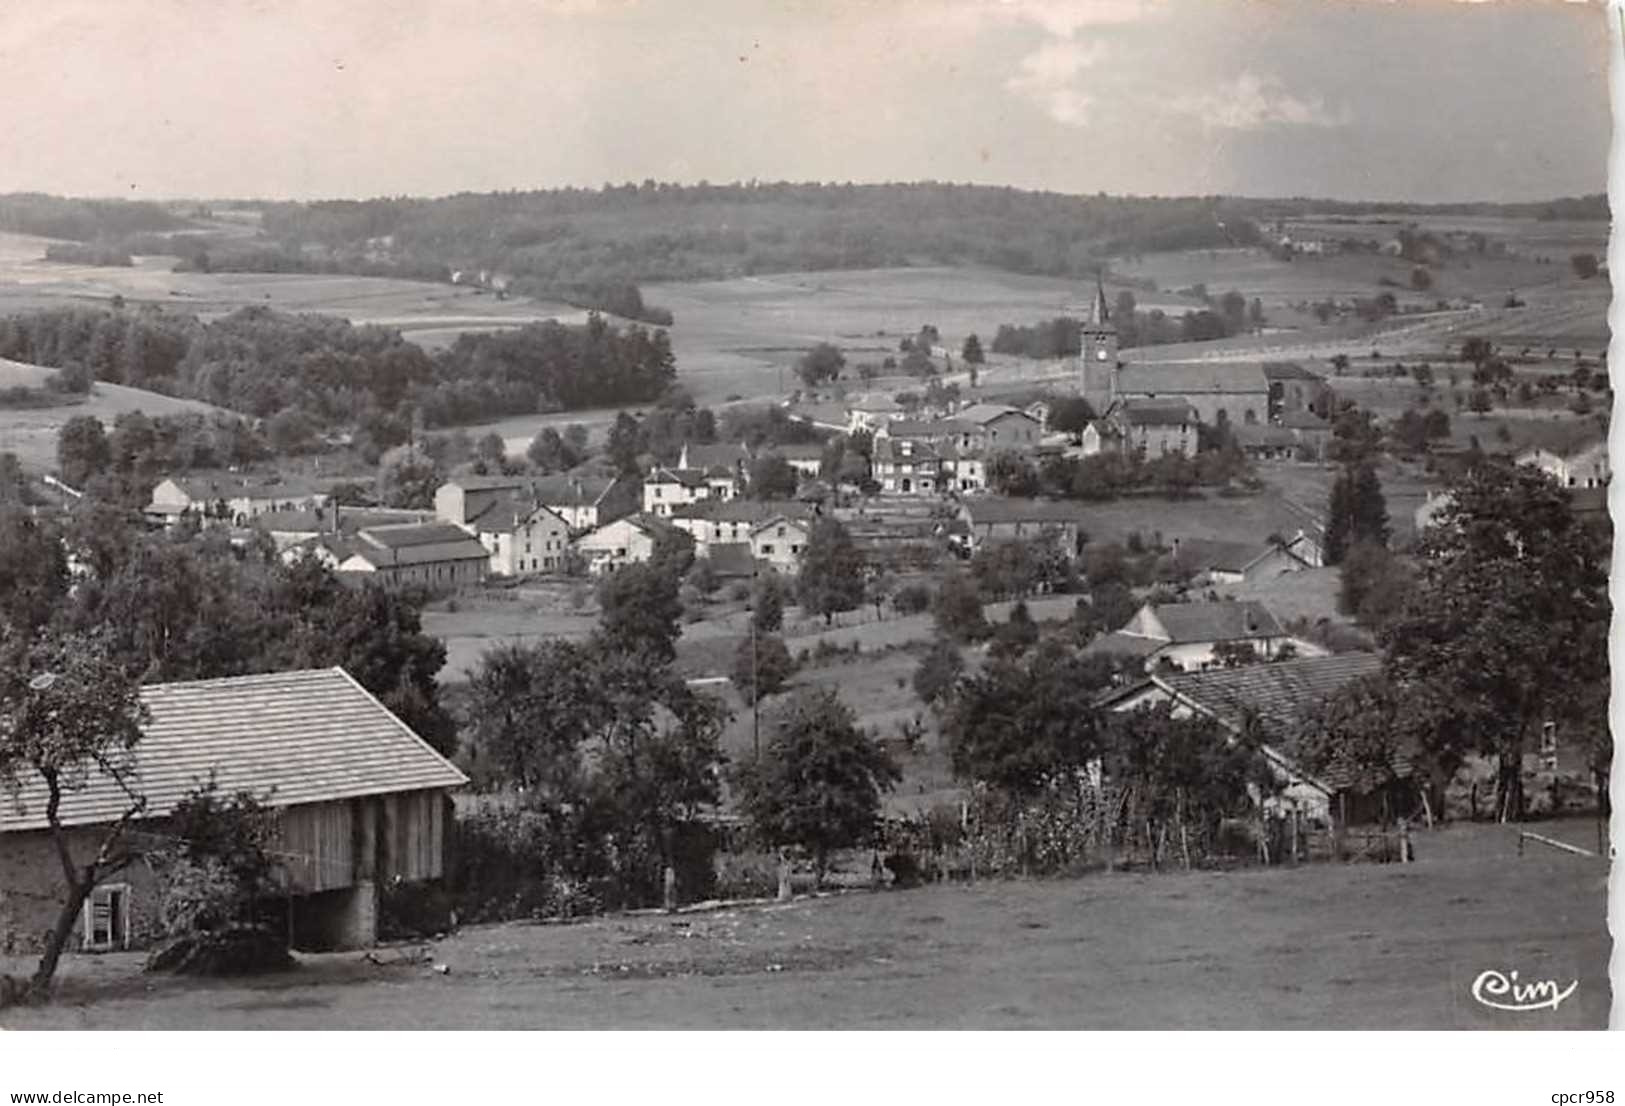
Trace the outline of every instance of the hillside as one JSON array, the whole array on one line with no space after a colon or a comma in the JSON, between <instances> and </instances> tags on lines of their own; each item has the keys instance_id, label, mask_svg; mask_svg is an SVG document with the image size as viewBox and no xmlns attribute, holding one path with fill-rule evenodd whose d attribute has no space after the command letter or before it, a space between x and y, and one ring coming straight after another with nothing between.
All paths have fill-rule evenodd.
<instances>
[{"instance_id":1,"label":"hillside","mask_svg":"<svg viewBox=\"0 0 1625 1106\"><path fill-rule=\"evenodd\" d=\"M96 416L109 426L118 415L131 411L141 411L152 416L192 413L204 414L229 413L203 402L172 397L138 388L99 382L85 401L53 408L0 411L0 453L15 453L25 468L41 472L55 469L57 433L70 418L86 415ZM16 386L40 388L55 370L0 358L0 389Z\"/></svg>"}]
</instances>

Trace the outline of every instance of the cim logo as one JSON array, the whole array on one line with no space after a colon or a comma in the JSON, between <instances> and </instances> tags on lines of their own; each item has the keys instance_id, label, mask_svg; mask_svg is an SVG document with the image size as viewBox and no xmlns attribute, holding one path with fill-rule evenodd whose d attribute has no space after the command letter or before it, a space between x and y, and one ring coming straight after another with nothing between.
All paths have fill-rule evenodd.
<instances>
[{"instance_id":1,"label":"cim logo","mask_svg":"<svg viewBox=\"0 0 1625 1106\"><path fill-rule=\"evenodd\" d=\"M1530 1012L1548 1009L1554 1011L1577 990L1578 979L1561 990L1555 980L1544 980L1528 983L1519 983L1519 973L1515 970L1508 975L1495 970L1488 970L1481 973L1474 981L1471 988L1472 997L1485 1007L1512 1012Z\"/></svg>"}]
</instances>

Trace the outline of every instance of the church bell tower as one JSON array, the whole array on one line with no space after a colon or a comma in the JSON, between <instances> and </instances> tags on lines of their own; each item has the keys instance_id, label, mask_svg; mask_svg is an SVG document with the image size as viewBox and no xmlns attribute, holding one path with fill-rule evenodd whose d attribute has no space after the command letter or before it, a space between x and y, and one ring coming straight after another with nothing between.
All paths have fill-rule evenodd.
<instances>
[{"instance_id":1,"label":"church bell tower","mask_svg":"<svg viewBox=\"0 0 1625 1106\"><path fill-rule=\"evenodd\" d=\"M1101 280L1097 276L1097 293L1081 326L1080 341L1081 379L1079 383L1083 396L1099 416L1103 416L1116 396L1118 366L1118 334L1116 326L1111 321Z\"/></svg>"}]
</instances>

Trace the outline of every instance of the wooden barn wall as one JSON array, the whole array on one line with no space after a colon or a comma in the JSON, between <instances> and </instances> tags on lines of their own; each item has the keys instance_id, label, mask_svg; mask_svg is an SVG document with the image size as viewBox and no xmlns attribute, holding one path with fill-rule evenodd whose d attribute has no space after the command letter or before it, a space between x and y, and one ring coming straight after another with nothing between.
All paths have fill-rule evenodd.
<instances>
[{"instance_id":1,"label":"wooden barn wall","mask_svg":"<svg viewBox=\"0 0 1625 1106\"><path fill-rule=\"evenodd\" d=\"M353 835L354 815L352 803L348 800L295 806L282 810L278 843L272 847L278 852L287 888L298 893L308 893L347 887L353 884L354 861Z\"/></svg>"},{"instance_id":2,"label":"wooden barn wall","mask_svg":"<svg viewBox=\"0 0 1625 1106\"><path fill-rule=\"evenodd\" d=\"M383 879L401 878L408 881L438 878L444 874L445 804L441 791L430 790L394 794L381 797L379 839L382 852L379 861L379 876Z\"/></svg>"}]
</instances>

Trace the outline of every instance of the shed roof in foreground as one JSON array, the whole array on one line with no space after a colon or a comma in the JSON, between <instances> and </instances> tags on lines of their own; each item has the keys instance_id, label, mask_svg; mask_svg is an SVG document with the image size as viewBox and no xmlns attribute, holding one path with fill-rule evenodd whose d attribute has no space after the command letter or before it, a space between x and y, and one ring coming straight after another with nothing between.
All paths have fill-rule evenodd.
<instances>
[{"instance_id":1,"label":"shed roof in foreground","mask_svg":"<svg viewBox=\"0 0 1625 1106\"><path fill-rule=\"evenodd\" d=\"M246 790L274 808L425 789L459 787L468 779L340 667L149 685L140 690L150 718L134 754L133 788L148 799L144 817L165 817L185 796L213 778L221 795ZM64 795L60 817L65 826L115 822L129 806L128 796L110 776L92 771L84 787ZM46 828L46 790L37 776L25 776L15 791L0 787L0 833Z\"/></svg>"}]
</instances>

